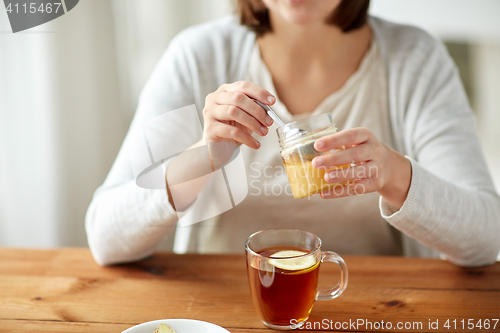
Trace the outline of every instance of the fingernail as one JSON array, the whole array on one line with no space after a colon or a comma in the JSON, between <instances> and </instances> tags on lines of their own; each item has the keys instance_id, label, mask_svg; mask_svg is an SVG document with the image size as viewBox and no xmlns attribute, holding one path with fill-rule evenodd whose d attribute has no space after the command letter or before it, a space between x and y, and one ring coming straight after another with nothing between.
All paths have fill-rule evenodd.
<instances>
[{"instance_id":1,"label":"fingernail","mask_svg":"<svg viewBox=\"0 0 500 333\"><path fill-rule=\"evenodd\" d=\"M273 103L275 100L276 99L272 96L268 96L267 98L270 103Z\"/></svg>"},{"instance_id":2,"label":"fingernail","mask_svg":"<svg viewBox=\"0 0 500 333\"><path fill-rule=\"evenodd\" d=\"M261 144L260 143L259 141L255 140L255 141L257 148L259 148Z\"/></svg>"},{"instance_id":3,"label":"fingernail","mask_svg":"<svg viewBox=\"0 0 500 333\"><path fill-rule=\"evenodd\" d=\"M262 126L261 129L262 134L265 134L263 135L267 134L268 130L266 127Z\"/></svg>"},{"instance_id":4,"label":"fingernail","mask_svg":"<svg viewBox=\"0 0 500 333\"><path fill-rule=\"evenodd\" d=\"M266 116L266 117L265 119L267 124L270 125L271 125L273 121L271 117L270 116Z\"/></svg>"},{"instance_id":5,"label":"fingernail","mask_svg":"<svg viewBox=\"0 0 500 333\"><path fill-rule=\"evenodd\" d=\"M329 174L329 178L332 179L338 178L337 177L337 173L335 172L330 172Z\"/></svg>"},{"instance_id":6,"label":"fingernail","mask_svg":"<svg viewBox=\"0 0 500 333\"><path fill-rule=\"evenodd\" d=\"M322 141L317 141L315 144L318 149L320 149L324 147L325 145L326 144Z\"/></svg>"},{"instance_id":7,"label":"fingernail","mask_svg":"<svg viewBox=\"0 0 500 333\"><path fill-rule=\"evenodd\" d=\"M315 165L318 166L322 165L323 163L323 162L322 158L315 158L314 161Z\"/></svg>"}]
</instances>

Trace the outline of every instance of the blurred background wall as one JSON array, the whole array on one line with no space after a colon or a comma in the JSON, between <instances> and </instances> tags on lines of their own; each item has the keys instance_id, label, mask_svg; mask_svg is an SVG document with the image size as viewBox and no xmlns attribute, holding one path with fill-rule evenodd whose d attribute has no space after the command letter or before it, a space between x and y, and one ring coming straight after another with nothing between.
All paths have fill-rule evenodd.
<instances>
[{"instance_id":1,"label":"blurred background wall","mask_svg":"<svg viewBox=\"0 0 500 333\"><path fill-rule=\"evenodd\" d=\"M38 247L85 246L84 217L93 192L103 181L118 151L137 105L138 95L172 37L186 26L221 17L233 12L233 0L82 0L74 10L56 20L21 33L12 34L4 7L0 8L0 246ZM477 118L477 127L496 186L500 188L500 133L497 129L500 122L500 1L495 0L372 0L371 12L382 17L423 27L444 41L458 66Z\"/></svg>"}]
</instances>

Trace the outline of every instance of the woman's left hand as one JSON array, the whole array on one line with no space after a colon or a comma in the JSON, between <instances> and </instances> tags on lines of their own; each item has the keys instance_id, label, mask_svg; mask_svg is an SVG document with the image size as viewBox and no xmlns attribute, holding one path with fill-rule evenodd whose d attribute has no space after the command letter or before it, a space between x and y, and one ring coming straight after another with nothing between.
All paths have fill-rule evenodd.
<instances>
[{"instance_id":1,"label":"woman's left hand","mask_svg":"<svg viewBox=\"0 0 500 333\"><path fill-rule=\"evenodd\" d=\"M321 193L321 198L336 198L373 192L378 191L388 202L392 206L397 209L401 208L407 196L411 181L411 163L403 155L388 147L377 139L373 133L368 128L354 128L318 139L313 146L318 152L327 152L334 149L338 150L313 159L313 167L318 168L324 168L328 169L345 165L350 165L349 167L325 172L325 181L332 183L342 183L348 181L354 181L346 185L339 185L326 192Z\"/></svg>"}]
</instances>

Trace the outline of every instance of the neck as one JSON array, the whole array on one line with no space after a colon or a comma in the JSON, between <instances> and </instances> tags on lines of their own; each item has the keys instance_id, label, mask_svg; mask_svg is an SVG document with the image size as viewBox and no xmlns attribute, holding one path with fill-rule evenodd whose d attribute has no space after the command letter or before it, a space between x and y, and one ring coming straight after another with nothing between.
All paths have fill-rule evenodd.
<instances>
[{"instance_id":1,"label":"neck","mask_svg":"<svg viewBox=\"0 0 500 333\"><path fill-rule=\"evenodd\" d=\"M337 27L320 21L302 25L293 24L284 20L280 17L272 12L270 12L270 18L273 31L258 38L258 42L264 59L269 58L275 58L287 59L287 61L294 61L312 63L321 63L325 64L338 62L345 57L346 53L363 44L369 45L371 34L370 28L366 25L361 28L351 32L345 33ZM292 58L288 55L294 55Z\"/></svg>"}]
</instances>

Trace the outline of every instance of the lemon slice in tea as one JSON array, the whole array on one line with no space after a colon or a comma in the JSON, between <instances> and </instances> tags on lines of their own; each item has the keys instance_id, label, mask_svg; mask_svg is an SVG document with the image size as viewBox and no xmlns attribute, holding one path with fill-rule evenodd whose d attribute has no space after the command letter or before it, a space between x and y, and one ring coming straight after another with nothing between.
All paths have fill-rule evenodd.
<instances>
[{"instance_id":1,"label":"lemon slice in tea","mask_svg":"<svg viewBox=\"0 0 500 333\"><path fill-rule=\"evenodd\" d=\"M269 263L276 267L285 270L294 271L303 270L315 266L318 262L313 255L309 256L299 257L307 254L307 252L300 251L294 250L283 250L275 253L270 256ZM290 258L294 256L296 258Z\"/></svg>"}]
</instances>

